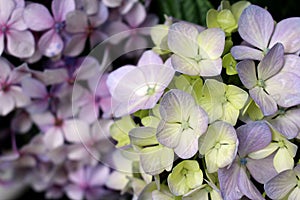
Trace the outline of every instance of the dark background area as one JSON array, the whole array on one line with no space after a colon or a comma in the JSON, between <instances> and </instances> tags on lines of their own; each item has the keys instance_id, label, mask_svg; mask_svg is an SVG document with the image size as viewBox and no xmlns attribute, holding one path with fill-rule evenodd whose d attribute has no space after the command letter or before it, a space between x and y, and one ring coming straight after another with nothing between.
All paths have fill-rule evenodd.
<instances>
[{"instance_id":1,"label":"dark background area","mask_svg":"<svg viewBox=\"0 0 300 200\"><path fill-rule=\"evenodd\" d=\"M164 14L167 14L168 16L172 16L178 19L182 19L203 25L205 25L205 18L207 10L212 7L216 9L219 6L220 2L219 0L210 0L212 1L204 0L153 0L152 4L150 7L149 13L153 13L157 14L160 18L160 23L164 23ZM299 16L300 10L299 1L293 0L250 0L250 3L258 5L265 8L270 12L274 19L277 22L285 18ZM37 193L30 189L29 188L18 200L23 200L27 199L34 200L44 200L44 193ZM109 198L110 200L127 199L115 197L117 198ZM230 0L231 3L237 2L237 0ZM60 200L67 200L66 196ZM46 1L45 0L46 4L51 1Z\"/></svg>"}]
</instances>

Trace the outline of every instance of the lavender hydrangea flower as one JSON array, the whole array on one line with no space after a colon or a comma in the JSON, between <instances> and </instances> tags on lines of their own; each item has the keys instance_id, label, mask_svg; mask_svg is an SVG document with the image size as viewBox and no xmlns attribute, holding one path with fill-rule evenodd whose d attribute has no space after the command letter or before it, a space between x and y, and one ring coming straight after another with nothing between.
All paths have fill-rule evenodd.
<instances>
[{"instance_id":1,"label":"lavender hydrangea flower","mask_svg":"<svg viewBox=\"0 0 300 200\"><path fill-rule=\"evenodd\" d=\"M264 148L271 142L272 137L272 133L267 124L263 121L255 121L257 122L252 122L245 125L241 126L237 129L237 134L239 142L238 153L235 161L228 167L222 168L218 170L218 174L222 196L226 200L236 199L240 199L244 195L251 199L260 200L264 199L261 194L250 180L247 174L250 171L251 176L260 183L265 183L275 176L277 173L273 166L273 157L271 156L263 159L257 160L249 158L248 154Z\"/></svg>"},{"instance_id":2,"label":"lavender hydrangea flower","mask_svg":"<svg viewBox=\"0 0 300 200\"><path fill-rule=\"evenodd\" d=\"M61 53L64 47L64 43L61 36L61 32L63 31L65 24L66 15L71 11L75 10L75 4L74 0L63 0L65 1L57 0L52 0L52 8L53 18L46 7L41 4L35 3L30 4L25 8L24 13L24 19L27 25L31 30L38 31L48 31L43 34L38 43L38 47L42 54L48 57L52 57L57 55Z\"/></svg>"},{"instance_id":3,"label":"lavender hydrangea flower","mask_svg":"<svg viewBox=\"0 0 300 200\"><path fill-rule=\"evenodd\" d=\"M16 107L24 107L30 103L30 101L29 97L25 94L23 90L20 86L20 82L25 78L27 73L22 72L25 67L26 69L26 64L20 66L16 68L13 68L13 67L8 61L3 58L0 58L0 115L6 115L10 112Z\"/></svg>"},{"instance_id":4,"label":"lavender hydrangea flower","mask_svg":"<svg viewBox=\"0 0 300 200\"><path fill-rule=\"evenodd\" d=\"M286 197L290 200L295 200L300 198L299 180L300 176L300 166L298 165L292 170L287 170L282 172L275 177L273 178L264 185L264 188L267 195L272 199L282 199Z\"/></svg>"},{"instance_id":5,"label":"lavender hydrangea flower","mask_svg":"<svg viewBox=\"0 0 300 200\"><path fill-rule=\"evenodd\" d=\"M148 109L153 108L163 93L165 89L169 84L173 77L175 72L168 62L168 60L164 65L162 59L158 55L151 51L146 51L142 56L139 61L136 67L131 65L127 65L120 68L114 71L108 76L107 83L110 92L112 96L112 111L115 117L118 117L133 113L138 110L143 109Z\"/></svg>"},{"instance_id":6,"label":"lavender hydrangea flower","mask_svg":"<svg viewBox=\"0 0 300 200\"><path fill-rule=\"evenodd\" d=\"M31 32L27 30L27 26L24 22L23 17L23 12L24 8L18 4L13 0L0 0L0 13L1 11L0 20L0 55L2 54L6 46L8 53L16 57L22 58L26 58L32 56L34 52L35 48L35 43L34 38ZM6 45L3 43L6 39Z\"/></svg>"},{"instance_id":7,"label":"lavender hydrangea flower","mask_svg":"<svg viewBox=\"0 0 300 200\"><path fill-rule=\"evenodd\" d=\"M247 42L246 45L235 46L230 50L235 59L241 60L248 59L261 60L264 56L276 43L282 43L284 47L284 53L296 53L300 48L300 18L296 17L285 19L279 22L275 26L274 21L272 17L268 11L258 6L254 5L249 5L243 12L240 17L238 31L241 37Z\"/></svg>"},{"instance_id":8,"label":"lavender hydrangea flower","mask_svg":"<svg viewBox=\"0 0 300 200\"><path fill-rule=\"evenodd\" d=\"M249 91L250 95L253 99L259 106L265 116L273 115L278 110L277 105L284 107L289 107L294 106L300 103L300 94L299 90L300 86L300 80L298 76L290 70L286 70L284 64L284 50L282 44L278 43L271 49L258 65L256 69L254 61L248 60L242 61L238 63L237 68L238 74L242 82Z\"/></svg>"},{"instance_id":9,"label":"lavender hydrangea flower","mask_svg":"<svg viewBox=\"0 0 300 200\"><path fill-rule=\"evenodd\" d=\"M189 94L177 89L172 89L164 95L161 101L160 110L160 114L162 119L159 124L157 130L157 138L159 142L167 147L174 149L174 151L179 157L184 159L191 158L198 150L198 140L201 135L206 131L208 124L208 117L205 111L201 107L197 105L193 97Z\"/></svg>"}]
</instances>

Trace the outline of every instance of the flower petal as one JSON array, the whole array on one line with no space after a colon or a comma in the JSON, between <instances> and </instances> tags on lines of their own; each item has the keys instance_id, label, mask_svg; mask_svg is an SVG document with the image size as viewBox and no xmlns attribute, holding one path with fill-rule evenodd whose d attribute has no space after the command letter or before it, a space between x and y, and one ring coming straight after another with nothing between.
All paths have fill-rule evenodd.
<instances>
[{"instance_id":1,"label":"flower petal","mask_svg":"<svg viewBox=\"0 0 300 200\"><path fill-rule=\"evenodd\" d=\"M73 0L63 0L65 1L57 0L53 0L51 6L53 15L56 22L60 22L65 21L67 13L71 12L71 11L75 10L75 1Z\"/></svg>"},{"instance_id":2,"label":"flower petal","mask_svg":"<svg viewBox=\"0 0 300 200\"><path fill-rule=\"evenodd\" d=\"M225 34L221 29L217 28L210 28L205 30L200 33L197 39L198 43L200 46L200 54L201 58L206 59L215 59L219 58L222 54L224 49L225 43Z\"/></svg>"},{"instance_id":3,"label":"flower petal","mask_svg":"<svg viewBox=\"0 0 300 200\"><path fill-rule=\"evenodd\" d=\"M155 64L162 65L163 63L163 62L159 55L154 52L151 50L147 51L145 51L140 58L138 62L137 66L141 66L146 65Z\"/></svg>"},{"instance_id":4,"label":"flower petal","mask_svg":"<svg viewBox=\"0 0 300 200\"><path fill-rule=\"evenodd\" d=\"M191 59L185 58L175 54L174 53L171 57L171 61L172 65L176 71L180 72L184 74L191 75L191 76L198 75L200 74L200 70L198 65L197 62Z\"/></svg>"},{"instance_id":5,"label":"flower petal","mask_svg":"<svg viewBox=\"0 0 300 200\"><path fill-rule=\"evenodd\" d=\"M268 11L258 6L253 5L249 5L243 12L240 17L239 22L238 31L240 35L245 41L254 46L260 48L258 49L265 50L268 46L268 44L274 29L274 22L272 17Z\"/></svg>"},{"instance_id":6,"label":"flower petal","mask_svg":"<svg viewBox=\"0 0 300 200\"><path fill-rule=\"evenodd\" d=\"M73 35L70 39L66 44L64 51L64 55L70 56L75 57L73 56L78 56L83 50L85 46L87 38L86 34L84 33L82 34L77 34Z\"/></svg>"},{"instance_id":7,"label":"flower petal","mask_svg":"<svg viewBox=\"0 0 300 200\"><path fill-rule=\"evenodd\" d=\"M274 177L278 174L273 165L273 162L274 154L262 159L259 159L255 160L250 158L247 158L247 165L246 163L247 168L250 172L251 176L257 181L262 184L266 183L268 181Z\"/></svg>"},{"instance_id":8,"label":"flower petal","mask_svg":"<svg viewBox=\"0 0 300 200\"><path fill-rule=\"evenodd\" d=\"M86 32L86 31L88 27L88 19L86 13L83 12L78 10L74 10L76 11L69 12L66 18L66 31L70 32L71 33L82 33Z\"/></svg>"},{"instance_id":9,"label":"flower petal","mask_svg":"<svg viewBox=\"0 0 300 200\"><path fill-rule=\"evenodd\" d=\"M249 60L245 60L238 63L236 67L239 77L244 86L248 89L253 89L251 88L255 87L257 81L256 72L255 64L253 61Z\"/></svg>"},{"instance_id":10,"label":"flower petal","mask_svg":"<svg viewBox=\"0 0 300 200\"><path fill-rule=\"evenodd\" d=\"M35 79L31 78L27 78L22 81L22 88L27 95L34 98L42 98L46 97L48 93L44 84L43 84L39 81Z\"/></svg>"},{"instance_id":11,"label":"flower petal","mask_svg":"<svg viewBox=\"0 0 300 200\"><path fill-rule=\"evenodd\" d=\"M254 60L260 60L264 57L263 52L252 47L250 47L242 45L238 45L233 47L232 46L230 53L231 51L232 56L237 60L243 60L247 59Z\"/></svg>"},{"instance_id":12,"label":"flower petal","mask_svg":"<svg viewBox=\"0 0 300 200\"><path fill-rule=\"evenodd\" d=\"M35 50L35 41L33 36L31 32L29 31L18 31L10 30L8 34L6 35L7 39L7 49L10 54L17 57L22 58L26 58L32 56Z\"/></svg>"},{"instance_id":13,"label":"flower petal","mask_svg":"<svg viewBox=\"0 0 300 200\"><path fill-rule=\"evenodd\" d=\"M281 148L279 148L276 154L275 153L274 162L274 166L277 172L281 172L289 169L293 169L294 165L294 161L292 156L290 154L287 148L285 147Z\"/></svg>"},{"instance_id":14,"label":"flower petal","mask_svg":"<svg viewBox=\"0 0 300 200\"><path fill-rule=\"evenodd\" d=\"M65 137L68 142L71 142L78 143L86 141L90 138L89 131L90 131L87 123L83 121L75 119L71 120L66 120L64 123L63 128L63 132Z\"/></svg>"},{"instance_id":15,"label":"flower petal","mask_svg":"<svg viewBox=\"0 0 300 200\"><path fill-rule=\"evenodd\" d=\"M273 76L279 72L283 66L284 60L284 48L282 44L278 43L266 54L266 55L257 66L258 79L262 80L266 80Z\"/></svg>"},{"instance_id":16,"label":"flower petal","mask_svg":"<svg viewBox=\"0 0 300 200\"><path fill-rule=\"evenodd\" d=\"M285 197L297 184L297 180L296 175L292 170L288 170L279 174L275 177L266 183L264 186L265 191L268 196L273 199L281 199Z\"/></svg>"},{"instance_id":17,"label":"flower petal","mask_svg":"<svg viewBox=\"0 0 300 200\"><path fill-rule=\"evenodd\" d=\"M181 126L180 124L170 123L166 123L165 121L161 121L157 129L157 139L159 142L167 147L171 148L175 148L178 144L180 139L181 133Z\"/></svg>"},{"instance_id":18,"label":"flower petal","mask_svg":"<svg viewBox=\"0 0 300 200\"><path fill-rule=\"evenodd\" d=\"M14 100L12 96L3 92L4 91L0 91L0 115L4 116L6 115L13 110L15 105L14 104Z\"/></svg>"},{"instance_id":19,"label":"flower petal","mask_svg":"<svg viewBox=\"0 0 300 200\"><path fill-rule=\"evenodd\" d=\"M124 17L125 19L132 28L136 28L145 20L146 16L146 12L145 8L141 3L137 2L137 4L136 2L132 8L131 8L130 12L127 13Z\"/></svg>"},{"instance_id":20,"label":"flower petal","mask_svg":"<svg viewBox=\"0 0 300 200\"><path fill-rule=\"evenodd\" d=\"M293 53L297 52L300 48L300 40L299 36L300 32L300 18L298 17L293 17L291 18L285 19L281 21L277 24L269 45L271 47L277 43L282 43L284 47L284 51L287 53Z\"/></svg>"},{"instance_id":21,"label":"flower petal","mask_svg":"<svg viewBox=\"0 0 300 200\"><path fill-rule=\"evenodd\" d=\"M64 44L59 34L58 34L53 30L51 30L43 34L38 43L39 48L42 54L48 57L52 57L59 54L62 50L64 46Z\"/></svg>"},{"instance_id":22,"label":"flower petal","mask_svg":"<svg viewBox=\"0 0 300 200\"><path fill-rule=\"evenodd\" d=\"M176 54L187 58L194 58L198 53L198 45L197 41L198 31L195 26L186 23L180 22L176 23L175 23L170 27L168 35L168 45L170 50Z\"/></svg>"},{"instance_id":23,"label":"flower petal","mask_svg":"<svg viewBox=\"0 0 300 200\"><path fill-rule=\"evenodd\" d=\"M296 75L293 73L285 72L281 72L275 76L270 79L266 81L266 90L270 95L270 97L274 99L277 103L279 105L283 107L289 107L294 106L300 104L300 90L299 92L300 84L300 77Z\"/></svg>"},{"instance_id":24,"label":"flower petal","mask_svg":"<svg viewBox=\"0 0 300 200\"><path fill-rule=\"evenodd\" d=\"M0 0L0 20L1 24L5 24L8 20L11 14L15 8L16 5L15 4L14 0Z\"/></svg>"},{"instance_id":25,"label":"flower petal","mask_svg":"<svg viewBox=\"0 0 300 200\"><path fill-rule=\"evenodd\" d=\"M260 87L255 87L250 90L249 91L250 95L258 106L259 106L265 116L269 116L273 114L278 110L277 107L276 101L274 99L274 95L269 95ZM275 96L276 97L279 95Z\"/></svg>"},{"instance_id":26,"label":"flower petal","mask_svg":"<svg viewBox=\"0 0 300 200\"><path fill-rule=\"evenodd\" d=\"M222 59L220 58L213 60L201 60L198 67L200 72L199 73L200 76L216 76L221 74L222 68Z\"/></svg>"},{"instance_id":27,"label":"flower petal","mask_svg":"<svg viewBox=\"0 0 300 200\"><path fill-rule=\"evenodd\" d=\"M48 29L52 27L54 23L53 19L50 13L46 7L41 4L35 3L31 3L33 4L29 4L24 10L24 19L29 29L36 31L42 31Z\"/></svg>"},{"instance_id":28,"label":"flower petal","mask_svg":"<svg viewBox=\"0 0 300 200\"><path fill-rule=\"evenodd\" d=\"M262 149L267 146L271 142L272 138L272 134L270 129L266 122L262 121L254 121L256 122L251 122L247 124L240 126L237 130L237 135L239 140L239 144L238 151L240 156L243 157L252 152Z\"/></svg>"}]
</instances>

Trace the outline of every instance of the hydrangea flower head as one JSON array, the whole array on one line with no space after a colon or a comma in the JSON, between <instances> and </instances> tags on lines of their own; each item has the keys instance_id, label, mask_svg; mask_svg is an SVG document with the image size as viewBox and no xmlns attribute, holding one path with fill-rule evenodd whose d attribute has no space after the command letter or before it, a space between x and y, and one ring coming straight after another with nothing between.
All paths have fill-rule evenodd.
<instances>
[{"instance_id":1,"label":"hydrangea flower head","mask_svg":"<svg viewBox=\"0 0 300 200\"><path fill-rule=\"evenodd\" d=\"M176 154L181 158L186 159L192 157L198 150L198 140L201 135L206 131L208 124L208 117L205 111L201 107L197 105L193 97L189 94L177 89L172 89L164 95L161 101L160 109L161 121L157 129L157 137L159 142L164 145L170 148L173 148Z\"/></svg>"},{"instance_id":2,"label":"hydrangea flower head","mask_svg":"<svg viewBox=\"0 0 300 200\"><path fill-rule=\"evenodd\" d=\"M115 117L118 117L133 113L141 109L148 109L153 108L171 81L174 75L175 71L167 63L163 64L162 60L158 55L151 51L146 51L140 59L137 67L130 65L124 66L114 71L108 76L107 83L110 92L112 97L112 111Z\"/></svg>"},{"instance_id":3,"label":"hydrangea flower head","mask_svg":"<svg viewBox=\"0 0 300 200\"><path fill-rule=\"evenodd\" d=\"M277 105L284 107L289 107L294 106L300 103L300 95L299 91L300 85L300 81L299 76L290 71L285 71L284 60L284 49L282 44L278 43L271 49L258 65L256 70L254 62L255 61L247 60L238 63L237 68L238 74L242 82L249 91L250 95L253 99L259 106L265 116L273 115L278 110Z\"/></svg>"},{"instance_id":4,"label":"hydrangea flower head","mask_svg":"<svg viewBox=\"0 0 300 200\"><path fill-rule=\"evenodd\" d=\"M225 33L221 29L217 28L211 28L203 30L199 33L198 29L194 26L188 23L178 22L171 25L168 35L168 46L170 51L174 53L171 58L174 69L179 72L190 75L211 76L215 76L221 74L222 64L222 60L220 57L223 53L225 42Z\"/></svg>"},{"instance_id":5,"label":"hydrangea flower head","mask_svg":"<svg viewBox=\"0 0 300 200\"><path fill-rule=\"evenodd\" d=\"M13 0L0 0L0 13L1 11L0 20L0 56L6 47L8 53L16 57L23 58L27 58L33 55L35 48L35 43L34 38L31 32L27 30L27 26L23 19L23 13L24 7L18 7L18 4ZM6 39L6 45L4 43Z\"/></svg>"},{"instance_id":6,"label":"hydrangea flower head","mask_svg":"<svg viewBox=\"0 0 300 200\"><path fill-rule=\"evenodd\" d=\"M232 48L231 52L234 57L239 60L248 59L261 60L272 47L277 43L282 43L284 47L284 53L296 53L300 48L300 40L299 36L300 32L300 18L296 17L285 19L279 22L275 25L274 21L270 13L266 10L258 6L254 5L250 5L243 12L240 17L238 30L240 35L248 44L244 45L236 46Z\"/></svg>"}]
</instances>

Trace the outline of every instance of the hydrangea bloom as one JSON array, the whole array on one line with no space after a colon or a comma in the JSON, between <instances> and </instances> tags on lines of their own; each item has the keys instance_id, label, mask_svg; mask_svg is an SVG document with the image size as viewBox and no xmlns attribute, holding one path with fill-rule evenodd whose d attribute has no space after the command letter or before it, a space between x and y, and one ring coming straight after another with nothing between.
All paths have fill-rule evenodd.
<instances>
[{"instance_id":1,"label":"hydrangea bloom","mask_svg":"<svg viewBox=\"0 0 300 200\"><path fill-rule=\"evenodd\" d=\"M172 60L172 64L176 71L186 74L190 75L211 76L215 76L221 74L222 65L222 61L220 57L224 49L225 41L225 36L224 32L220 29L216 28L211 28L203 31L203 30L199 33L198 29L194 26L186 23L179 22L175 23L170 27L168 35L168 46L170 51L174 53L171 58Z\"/></svg>"},{"instance_id":2,"label":"hydrangea bloom","mask_svg":"<svg viewBox=\"0 0 300 200\"><path fill-rule=\"evenodd\" d=\"M259 106L265 116L273 115L278 109L277 105L284 107L289 107L294 106L300 103L300 94L298 89L300 86L300 81L299 76L288 70L284 70L284 49L282 44L278 43L271 49L258 65L256 70L254 62L255 61L247 60L238 63L237 68L238 73L241 80L245 87L249 89L250 95L253 99Z\"/></svg>"},{"instance_id":3,"label":"hydrangea bloom","mask_svg":"<svg viewBox=\"0 0 300 200\"><path fill-rule=\"evenodd\" d=\"M3 58L0 58L0 111L0 115L6 115L10 112L16 107L23 107L29 104L30 103L30 99L29 98L24 92L22 88L19 84L25 77L26 79L26 73L22 72L22 71L26 66L27 65L22 65L17 68L12 68L14 67Z\"/></svg>"},{"instance_id":4,"label":"hydrangea bloom","mask_svg":"<svg viewBox=\"0 0 300 200\"><path fill-rule=\"evenodd\" d=\"M173 89L168 92L163 96L160 107L161 122L158 126L157 131L157 138L160 143L170 148L173 148L176 154L181 158L186 159L192 157L198 150L198 140L201 135L206 131L208 123L208 118L206 113L201 107L197 105L192 96L180 90Z\"/></svg>"},{"instance_id":5,"label":"hydrangea bloom","mask_svg":"<svg viewBox=\"0 0 300 200\"><path fill-rule=\"evenodd\" d=\"M0 3L1 16L0 17L0 56L6 47L8 53L16 57L22 58L26 58L32 56L34 52L35 48L35 43L34 38L31 32L27 30L27 26L24 22L23 17L23 12L24 8L14 0L1 0ZM6 45L4 43L6 39Z\"/></svg>"},{"instance_id":6,"label":"hydrangea bloom","mask_svg":"<svg viewBox=\"0 0 300 200\"><path fill-rule=\"evenodd\" d=\"M167 63L163 64L162 59L158 55L151 51L146 51L143 55L138 62L137 67L130 65L124 66L114 71L108 76L107 83L110 92L112 96L112 111L115 117L118 117L133 113L138 110L142 109L146 109L153 108L163 93L165 89L171 81L175 73L173 69Z\"/></svg>"},{"instance_id":7,"label":"hydrangea bloom","mask_svg":"<svg viewBox=\"0 0 300 200\"><path fill-rule=\"evenodd\" d=\"M232 48L231 52L234 57L239 60L248 59L261 60L273 46L277 43L282 43L284 47L284 53L296 53L300 48L300 40L299 36L300 30L300 18L296 17L285 19L279 22L275 26L274 21L270 13L266 10L258 6L254 5L250 5L250 6L246 8L240 17L238 30L240 35L248 44L244 45L236 46Z\"/></svg>"},{"instance_id":8,"label":"hydrangea bloom","mask_svg":"<svg viewBox=\"0 0 300 200\"><path fill-rule=\"evenodd\" d=\"M55 56L61 53L64 47L64 43L61 36L61 32L64 30L66 15L71 11L75 10L75 4L74 0L67 0L63 1L59 0L52 0L52 8L53 18L46 7L41 4L34 3L30 4L25 8L24 13L24 19L27 25L31 30L38 31L46 31L39 40L38 45L39 49L42 53L42 54L46 56L51 57Z\"/></svg>"}]
</instances>

